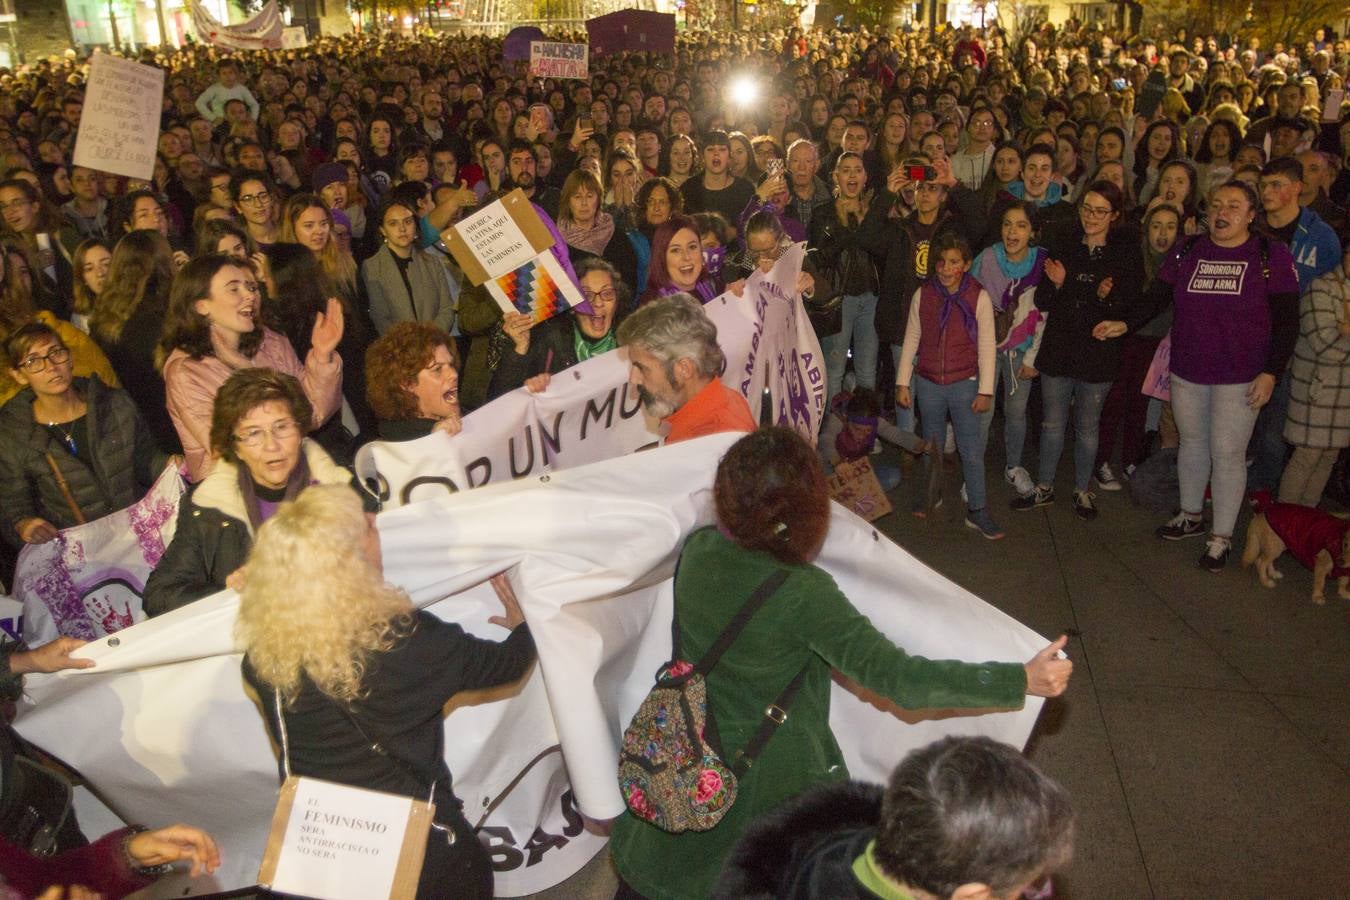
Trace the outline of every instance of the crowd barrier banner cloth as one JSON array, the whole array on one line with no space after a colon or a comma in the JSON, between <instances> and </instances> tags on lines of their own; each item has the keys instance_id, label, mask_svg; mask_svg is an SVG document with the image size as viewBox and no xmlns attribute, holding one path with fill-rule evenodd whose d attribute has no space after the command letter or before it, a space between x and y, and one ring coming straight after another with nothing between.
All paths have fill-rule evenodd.
<instances>
[{"instance_id":1,"label":"crowd barrier banner cloth","mask_svg":"<svg viewBox=\"0 0 1350 900\"><path fill-rule=\"evenodd\" d=\"M486 620L500 608L485 579L509 568L539 650L539 662L519 685L457 700L445 723L447 756L456 789L493 858L499 897L532 893L565 881L602 848L605 839L588 829L581 815L603 821L623 811L615 776L620 735L670 651L671 575L684 536L711 520L711 484L717 461L738 436L725 434L568 468L536 469L518 479L496 472L481 490L439 491L379 516L386 574L424 608L481 636L500 639L506 633ZM227 591L91 643L84 653L99 662L96 670L28 678L28 700L16 724L23 734L76 768L123 819L151 824L188 821L209 829L221 843L224 863L214 876L190 881L180 874L160 881L151 896L178 896L247 887L256 875L279 783L276 757L253 699L246 695L232 638L237 595ZM1044 639L917 561L838 505L819 562L879 628L913 653L942 658L1024 660L1045 644ZM1030 699L1025 709L978 716L940 711L901 713L885 701L837 683L830 720L854 776L880 782L906 751L949 733L982 733L1021 746L1030 733L1041 703ZM501 434L469 425L453 439L464 464L492 454Z\"/></svg>"},{"instance_id":2,"label":"crowd barrier banner cloth","mask_svg":"<svg viewBox=\"0 0 1350 900\"><path fill-rule=\"evenodd\" d=\"M229 48L243 50L282 49L284 25L275 0L269 0L257 14L245 21L231 25L221 23L197 0L188 0L188 10L198 37L201 41Z\"/></svg>"},{"instance_id":3,"label":"crowd barrier banner cloth","mask_svg":"<svg viewBox=\"0 0 1350 900\"><path fill-rule=\"evenodd\" d=\"M737 435L718 435L602 462L412 504L379 516L386 572L421 605L481 636L503 638L504 631L486 622L498 604L483 579L509 568L539 648L540 661L518 692L466 699L446 718L447 760L471 822L493 805L482 832L495 862L500 896L536 892L566 879L599 850L604 840L584 829L579 813L606 820L624 809L615 778L619 736L670 650L671 573L682 538L709 519L714 465ZM231 635L238 597L227 591L89 645L98 670L29 679L30 706L17 721L24 735L79 769L115 810L132 822L159 823L186 820L207 828L222 842L225 864L216 876L191 883L194 894L251 884L262 852L278 784L277 762L254 703L245 694ZM1045 640L917 561L838 505L820 562L877 626L915 654L973 660L1029 658ZM1021 746L1040 706L982 716L894 714L888 703L835 686L831 721L855 776L880 781L907 750L949 732L984 733ZM177 895L186 884L180 877L157 885L158 896Z\"/></svg>"},{"instance_id":4,"label":"crowd barrier banner cloth","mask_svg":"<svg viewBox=\"0 0 1350 900\"><path fill-rule=\"evenodd\" d=\"M411 442L372 442L361 449L355 468L364 483L376 485L386 509L420 499L627 454L661 441L661 425L644 414L635 388L627 384L629 368L625 350L594 357L553 377L547 391L536 395L519 388L465 418L461 434L451 437L439 432ZM813 443L824 416L826 381L821 348L801 303L791 290L800 271L803 247L795 244L766 276L757 272L748 282L742 298L726 292L703 307L718 328L718 341L728 358L722 381L745 397L757 415L767 386L774 423L791 426Z\"/></svg>"}]
</instances>

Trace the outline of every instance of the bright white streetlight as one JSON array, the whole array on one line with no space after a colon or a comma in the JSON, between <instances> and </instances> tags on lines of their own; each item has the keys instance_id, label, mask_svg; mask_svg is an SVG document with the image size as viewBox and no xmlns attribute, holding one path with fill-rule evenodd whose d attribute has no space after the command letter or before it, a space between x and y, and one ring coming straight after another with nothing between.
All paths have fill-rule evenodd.
<instances>
[{"instance_id":1,"label":"bright white streetlight","mask_svg":"<svg viewBox=\"0 0 1350 900\"><path fill-rule=\"evenodd\" d=\"M752 105L759 97L759 87L755 80L747 75L739 75L732 80L729 87L729 97L734 104L743 108Z\"/></svg>"}]
</instances>

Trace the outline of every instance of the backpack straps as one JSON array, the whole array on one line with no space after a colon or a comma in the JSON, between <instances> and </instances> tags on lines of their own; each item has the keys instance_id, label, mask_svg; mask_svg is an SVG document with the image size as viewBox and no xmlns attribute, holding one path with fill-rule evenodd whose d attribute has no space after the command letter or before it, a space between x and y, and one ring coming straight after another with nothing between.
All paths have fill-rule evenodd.
<instances>
[{"instance_id":1,"label":"backpack straps","mask_svg":"<svg viewBox=\"0 0 1350 900\"><path fill-rule=\"evenodd\" d=\"M782 585L786 581L790 574L787 570L777 569L765 579L732 618L713 644L695 666L695 670L706 678L725 652L735 640L753 616Z\"/></svg>"},{"instance_id":2,"label":"backpack straps","mask_svg":"<svg viewBox=\"0 0 1350 900\"><path fill-rule=\"evenodd\" d=\"M736 639L752 617L785 582L791 573L779 568L765 579L732 618L714 643L695 666L695 670L706 678L724 653ZM809 665L803 667L765 710L760 724L750 739L730 763L734 773L739 778L747 771L774 733L787 720L787 710L804 681Z\"/></svg>"},{"instance_id":3,"label":"backpack straps","mask_svg":"<svg viewBox=\"0 0 1350 900\"><path fill-rule=\"evenodd\" d=\"M742 777L751 766L778 727L785 723L788 715L787 711L803 683L809 666L804 666L769 706L764 710L764 716L755 732L742 750L738 752L732 764L732 769L738 778Z\"/></svg>"}]
</instances>

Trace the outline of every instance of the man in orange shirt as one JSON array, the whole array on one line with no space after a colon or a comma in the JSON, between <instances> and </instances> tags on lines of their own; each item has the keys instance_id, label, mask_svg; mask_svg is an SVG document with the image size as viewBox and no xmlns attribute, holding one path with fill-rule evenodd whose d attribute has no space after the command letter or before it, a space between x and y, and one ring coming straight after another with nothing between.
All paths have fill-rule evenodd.
<instances>
[{"instance_id":1,"label":"man in orange shirt","mask_svg":"<svg viewBox=\"0 0 1350 900\"><path fill-rule=\"evenodd\" d=\"M618 329L618 341L627 349L630 362L629 383L635 385L646 411L670 426L666 444L720 432L756 430L757 424L744 397L722 383L720 376L727 361L717 341L717 329L698 301L688 294L676 293L651 301L629 316Z\"/></svg>"}]
</instances>

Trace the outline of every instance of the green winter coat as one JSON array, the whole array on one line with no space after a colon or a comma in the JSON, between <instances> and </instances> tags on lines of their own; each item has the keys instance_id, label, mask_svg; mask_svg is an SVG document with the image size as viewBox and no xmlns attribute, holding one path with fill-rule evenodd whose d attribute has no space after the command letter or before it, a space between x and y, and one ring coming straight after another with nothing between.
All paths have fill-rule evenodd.
<instances>
[{"instance_id":1,"label":"green winter coat","mask_svg":"<svg viewBox=\"0 0 1350 900\"><path fill-rule=\"evenodd\" d=\"M667 833L626 813L614 823L610 845L614 863L626 882L651 900L700 900L708 896L725 858L749 821L814 784L849 779L844 757L828 725L832 669L905 708L1021 708L1026 690L1025 671L1020 663L971 663L931 660L906 654L883 635L850 603L827 572L813 565L789 566L791 576L754 617L708 677L709 702L728 758L747 743L768 705L804 665L809 669L787 718L741 782L735 804L718 826L708 832ZM783 564L768 555L738 547L713 527L694 532L685 544L676 580L675 595L680 627L681 657L694 662L702 655L757 586Z\"/></svg>"}]
</instances>

